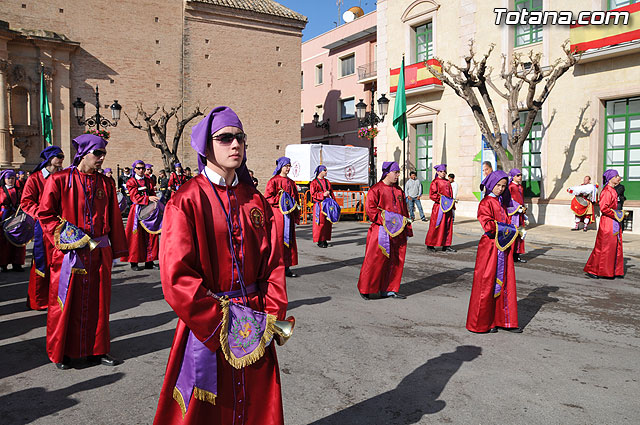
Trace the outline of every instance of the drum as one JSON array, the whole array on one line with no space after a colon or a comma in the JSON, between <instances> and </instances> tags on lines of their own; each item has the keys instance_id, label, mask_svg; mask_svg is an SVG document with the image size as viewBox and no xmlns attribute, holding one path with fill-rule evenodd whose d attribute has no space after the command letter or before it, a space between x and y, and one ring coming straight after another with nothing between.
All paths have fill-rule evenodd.
<instances>
[{"instance_id":1,"label":"drum","mask_svg":"<svg viewBox=\"0 0 640 425\"><path fill-rule=\"evenodd\" d=\"M153 234L157 234L161 232L164 207L164 203L154 201L145 206L141 207L138 214L139 223L146 231Z\"/></svg>"},{"instance_id":2,"label":"drum","mask_svg":"<svg viewBox=\"0 0 640 425\"><path fill-rule=\"evenodd\" d=\"M17 247L23 247L30 241L33 239L34 233L35 220L25 212L21 211L15 215L7 219L3 223L3 229L6 239L13 245Z\"/></svg>"},{"instance_id":3,"label":"drum","mask_svg":"<svg viewBox=\"0 0 640 425\"><path fill-rule=\"evenodd\" d=\"M576 197L575 195L575 200L581 205L585 207L588 206L589 201L582 196L578 195Z\"/></svg>"},{"instance_id":4,"label":"drum","mask_svg":"<svg viewBox=\"0 0 640 425\"><path fill-rule=\"evenodd\" d=\"M120 211L121 211L122 214L127 208L127 201L126 197L123 193L119 192L117 194L117 199Z\"/></svg>"}]
</instances>

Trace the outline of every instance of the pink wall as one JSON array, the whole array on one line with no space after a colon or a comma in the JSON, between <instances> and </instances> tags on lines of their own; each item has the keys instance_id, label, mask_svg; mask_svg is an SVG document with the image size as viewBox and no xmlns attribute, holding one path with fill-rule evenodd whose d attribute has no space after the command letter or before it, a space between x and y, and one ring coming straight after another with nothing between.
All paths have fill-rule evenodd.
<instances>
[{"instance_id":1,"label":"pink wall","mask_svg":"<svg viewBox=\"0 0 640 425\"><path fill-rule=\"evenodd\" d=\"M303 89L300 94L303 113L301 117L301 133L302 143L318 143L361 146L369 146L368 140L357 138L357 118L340 120L339 99L355 98L355 105L362 99L369 105L371 83L363 84L358 82L358 67L375 62L376 30L371 34L330 50L323 47L376 26L376 13L375 11L340 26L302 44L302 55ZM355 71L352 75L340 77L340 59L351 54L355 54ZM324 118L321 113L320 119L329 119L330 129L316 128L313 123L313 116L316 111L316 105L322 105L324 110ZM319 63L323 65L323 83L316 86L316 67Z\"/></svg>"}]
</instances>

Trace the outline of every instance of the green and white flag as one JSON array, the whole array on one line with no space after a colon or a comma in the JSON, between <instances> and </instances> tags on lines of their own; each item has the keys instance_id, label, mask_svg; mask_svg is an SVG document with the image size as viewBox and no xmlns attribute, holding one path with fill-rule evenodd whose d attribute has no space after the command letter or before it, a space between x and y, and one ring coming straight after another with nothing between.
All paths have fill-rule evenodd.
<instances>
[{"instance_id":1,"label":"green and white flag","mask_svg":"<svg viewBox=\"0 0 640 425\"><path fill-rule=\"evenodd\" d=\"M403 58L398 83L394 107L393 120L393 124L399 136L403 141L406 138L408 133L407 128L407 119L406 115L407 109L406 104L405 81L404 75L405 71L404 56Z\"/></svg>"},{"instance_id":2,"label":"green and white flag","mask_svg":"<svg viewBox=\"0 0 640 425\"><path fill-rule=\"evenodd\" d=\"M40 112L42 127L42 133L44 142L46 146L50 146L53 144L52 137L52 119L51 112L49 106L47 90L44 75L44 66L41 66L40 91Z\"/></svg>"}]
</instances>

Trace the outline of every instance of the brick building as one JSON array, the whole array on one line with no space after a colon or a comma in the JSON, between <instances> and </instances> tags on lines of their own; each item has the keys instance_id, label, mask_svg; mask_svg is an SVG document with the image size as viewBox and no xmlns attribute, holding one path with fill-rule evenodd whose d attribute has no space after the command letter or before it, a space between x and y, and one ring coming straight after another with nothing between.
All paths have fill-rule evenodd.
<instances>
[{"instance_id":1,"label":"brick building","mask_svg":"<svg viewBox=\"0 0 640 425\"><path fill-rule=\"evenodd\" d=\"M205 114L212 106L227 105L235 109L242 119L248 136L250 165L262 183L266 182L275 159L283 154L285 145L299 142L300 85L299 80L302 30L306 24L305 17L271 0L123 1L107 3L95 0L79 3L66 0L0 0L5 25L0 28L0 167L30 168L38 162L38 154L42 148L38 107L40 64L44 66L54 124L53 133L54 144L62 146L69 159L71 152L71 139L85 130L76 123L71 104L79 96L86 102L86 116L94 114L94 87L99 86L102 108L117 99L127 114L134 118L137 104L142 104L146 111L153 111L157 105L169 108L185 100L181 114L187 115L198 105ZM109 128L111 135L106 167L124 166L140 158L160 168L162 164L160 151L151 147L145 133L132 127L123 114L118 126ZM191 125L197 122L198 117L186 127L178 152L183 165L195 168L196 160L189 145ZM171 122L168 135L174 134Z\"/></svg>"}]
</instances>

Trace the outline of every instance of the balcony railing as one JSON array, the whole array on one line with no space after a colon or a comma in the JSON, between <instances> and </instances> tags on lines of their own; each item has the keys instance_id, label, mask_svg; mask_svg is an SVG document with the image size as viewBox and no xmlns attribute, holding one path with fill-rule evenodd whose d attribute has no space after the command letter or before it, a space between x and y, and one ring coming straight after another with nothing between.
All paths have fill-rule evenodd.
<instances>
[{"instance_id":1,"label":"balcony railing","mask_svg":"<svg viewBox=\"0 0 640 425\"><path fill-rule=\"evenodd\" d=\"M373 79L377 77L377 62L372 62L367 64L359 66L357 69L358 71L358 80L369 80Z\"/></svg>"},{"instance_id":2,"label":"balcony railing","mask_svg":"<svg viewBox=\"0 0 640 425\"><path fill-rule=\"evenodd\" d=\"M405 73L404 77L405 81L405 90L409 90L431 86L438 88L442 87L443 85L442 81L437 78L429 71L424 62L420 62L412 65L405 66ZM390 69L390 92L394 93L397 91L400 72L400 68ZM429 59L426 63L440 70L442 69L441 64L435 59Z\"/></svg>"},{"instance_id":3,"label":"balcony railing","mask_svg":"<svg viewBox=\"0 0 640 425\"><path fill-rule=\"evenodd\" d=\"M613 11L626 11L630 13L629 21L627 25L622 24L623 19L616 25L612 23L605 25L571 25L570 32L571 50L583 52L595 49L603 49L612 46L632 42L635 40L640 40L640 3L635 3L615 9Z\"/></svg>"}]
</instances>

